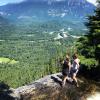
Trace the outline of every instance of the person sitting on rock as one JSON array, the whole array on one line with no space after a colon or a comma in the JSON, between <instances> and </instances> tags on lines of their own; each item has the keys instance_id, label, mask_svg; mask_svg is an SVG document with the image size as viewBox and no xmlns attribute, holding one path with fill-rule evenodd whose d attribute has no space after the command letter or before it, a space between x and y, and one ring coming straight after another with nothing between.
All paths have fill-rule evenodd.
<instances>
[{"instance_id":1,"label":"person sitting on rock","mask_svg":"<svg viewBox=\"0 0 100 100\"><path fill-rule=\"evenodd\" d=\"M73 60L71 70L72 78L75 83L77 87L79 87L76 76L79 70L80 64L79 66L80 59L79 59L77 54L75 53L73 56Z\"/></svg>"},{"instance_id":2,"label":"person sitting on rock","mask_svg":"<svg viewBox=\"0 0 100 100\"><path fill-rule=\"evenodd\" d=\"M63 62L62 74L63 74L62 86L65 86L66 80L67 80L70 73L71 66L70 59L69 55L66 55L66 58Z\"/></svg>"}]
</instances>

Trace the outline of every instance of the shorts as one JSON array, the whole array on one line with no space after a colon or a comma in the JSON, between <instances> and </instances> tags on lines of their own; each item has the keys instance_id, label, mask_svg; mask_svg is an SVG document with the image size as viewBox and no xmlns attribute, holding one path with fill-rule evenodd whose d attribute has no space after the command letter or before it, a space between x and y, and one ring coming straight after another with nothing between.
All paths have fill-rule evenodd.
<instances>
[{"instance_id":1,"label":"shorts","mask_svg":"<svg viewBox=\"0 0 100 100\"><path fill-rule=\"evenodd\" d=\"M71 74L77 74L79 70L77 69L72 69L71 72Z\"/></svg>"},{"instance_id":2,"label":"shorts","mask_svg":"<svg viewBox=\"0 0 100 100\"><path fill-rule=\"evenodd\" d=\"M65 76L68 76L69 75L69 71L65 69L61 71L63 72L61 73Z\"/></svg>"}]
</instances>

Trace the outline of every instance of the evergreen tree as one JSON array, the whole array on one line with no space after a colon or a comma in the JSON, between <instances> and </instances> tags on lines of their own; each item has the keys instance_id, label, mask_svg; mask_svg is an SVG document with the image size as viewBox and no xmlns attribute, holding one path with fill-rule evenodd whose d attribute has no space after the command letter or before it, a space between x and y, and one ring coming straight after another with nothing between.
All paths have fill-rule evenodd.
<instances>
[{"instance_id":1,"label":"evergreen tree","mask_svg":"<svg viewBox=\"0 0 100 100\"><path fill-rule=\"evenodd\" d=\"M94 14L90 16L88 16L88 22L85 23L88 29L88 35L87 33L84 37L80 38L78 42L82 42L78 45L78 49L79 51L83 56L84 57L88 60L87 61L88 65L87 63L88 66L90 63L90 68L91 66L95 66L95 67L99 65L100 65L100 3L98 0L98 5L95 11L94 10Z\"/></svg>"}]
</instances>

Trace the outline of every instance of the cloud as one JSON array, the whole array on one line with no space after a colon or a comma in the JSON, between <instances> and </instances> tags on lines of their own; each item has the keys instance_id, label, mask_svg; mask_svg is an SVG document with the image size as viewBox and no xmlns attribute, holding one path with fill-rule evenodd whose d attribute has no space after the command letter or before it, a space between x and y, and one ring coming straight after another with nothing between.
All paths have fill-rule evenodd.
<instances>
[{"instance_id":1,"label":"cloud","mask_svg":"<svg viewBox=\"0 0 100 100\"><path fill-rule=\"evenodd\" d=\"M67 14L66 10L61 10L61 11L53 9L49 9L48 11L48 15L54 17L65 17Z\"/></svg>"},{"instance_id":2,"label":"cloud","mask_svg":"<svg viewBox=\"0 0 100 100\"><path fill-rule=\"evenodd\" d=\"M65 13L63 13L62 12L61 17L63 17L67 14Z\"/></svg>"},{"instance_id":3,"label":"cloud","mask_svg":"<svg viewBox=\"0 0 100 100\"><path fill-rule=\"evenodd\" d=\"M4 12L0 11L0 15L3 16L10 16L11 14Z\"/></svg>"},{"instance_id":4,"label":"cloud","mask_svg":"<svg viewBox=\"0 0 100 100\"><path fill-rule=\"evenodd\" d=\"M18 19L29 19L33 17L27 16L19 16Z\"/></svg>"}]
</instances>

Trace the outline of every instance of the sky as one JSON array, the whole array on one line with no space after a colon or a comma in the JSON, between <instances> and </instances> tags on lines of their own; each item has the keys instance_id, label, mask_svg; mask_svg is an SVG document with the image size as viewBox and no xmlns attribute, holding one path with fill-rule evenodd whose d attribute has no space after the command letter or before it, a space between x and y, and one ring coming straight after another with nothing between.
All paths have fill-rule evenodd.
<instances>
[{"instance_id":1,"label":"sky","mask_svg":"<svg viewBox=\"0 0 100 100\"><path fill-rule=\"evenodd\" d=\"M96 5L96 0L87 0L87 1L92 3Z\"/></svg>"},{"instance_id":2,"label":"sky","mask_svg":"<svg viewBox=\"0 0 100 100\"><path fill-rule=\"evenodd\" d=\"M25 0L0 0L0 6L5 5L9 3L18 3L23 1Z\"/></svg>"},{"instance_id":3,"label":"sky","mask_svg":"<svg viewBox=\"0 0 100 100\"><path fill-rule=\"evenodd\" d=\"M0 6L5 5L9 3L17 3L25 0L0 0ZM96 4L96 0L86 0L94 4Z\"/></svg>"}]
</instances>

